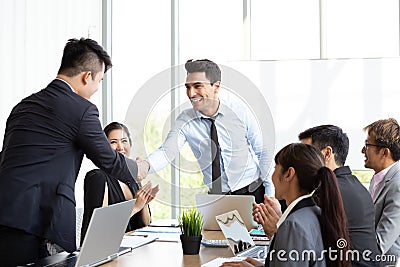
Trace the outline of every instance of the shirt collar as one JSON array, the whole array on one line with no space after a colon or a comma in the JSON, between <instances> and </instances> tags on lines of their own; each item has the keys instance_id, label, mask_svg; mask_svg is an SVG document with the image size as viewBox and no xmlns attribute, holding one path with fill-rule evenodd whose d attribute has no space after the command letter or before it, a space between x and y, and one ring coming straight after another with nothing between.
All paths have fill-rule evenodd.
<instances>
[{"instance_id":1,"label":"shirt collar","mask_svg":"<svg viewBox=\"0 0 400 267\"><path fill-rule=\"evenodd\" d=\"M298 203L302 200L306 198L311 197L310 193L305 195L303 195L294 200L287 208L280 218L279 219L277 223L277 230L283 222L284 222L291 211L296 205Z\"/></svg>"},{"instance_id":2,"label":"shirt collar","mask_svg":"<svg viewBox=\"0 0 400 267\"><path fill-rule=\"evenodd\" d=\"M216 113L209 117L196 110L194 110L194 111L198 118L215 118L219 115L224 115L226 112L227 106L226 108L225 101L223 101L220 97L219 100L219 106L217 111L216 112Z\"/></svg>"},{"instance_id":3,"label":"shirt collar","mask_svg":"<svg viewBox=\"0 0 400 267\"><path fill-rule=\"evenodd\" d=\"M59 80L63 82L68 85L70 89L74 92L75 92L75 91L69 83L64 80L60 78L56 77L55 79Z\"/></svg>"},{"instance_id":4,"label":"shirt collar","mask_svg":"<svg viewBox=\"0 0 400 267\"><path fill-rule=\"evenodd\" d=\"M389 170L395 163L392 164L386 168L377 173L374 174L372 178L373 181L374 179L374 184L379 184L384 178L388 172Z\"/></svg>"}]
</instances>

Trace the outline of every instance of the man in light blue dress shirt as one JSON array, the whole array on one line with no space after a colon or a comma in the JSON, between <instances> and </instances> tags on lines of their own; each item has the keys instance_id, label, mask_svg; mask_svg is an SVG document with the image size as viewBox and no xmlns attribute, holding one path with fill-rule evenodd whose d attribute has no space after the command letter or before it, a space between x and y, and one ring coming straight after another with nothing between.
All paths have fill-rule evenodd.
<instances>
[{"instance_id":1,"label":"man in light blue dress shirt","mask_svg":"<svg viewBox=\"0 0 400 267\"><path fill-rule=\"evenodd\" d=\"M274 191L271 179L268 174L273 151L267 151L264 143L260 126L256 118L249 108L242 101L230 99L230 100L219 98L219 91L221 87L221 71L218 65L210 60L205 59L195 61L189 60L185 65L187 75L185 84L187 95L193 107L183 111L177 118L173 127L161 147L149 155L146 160L150 163L150 173L155 172L165 167L175 159L186 142L188 143L201 168L203 175L204 183L211 187L212 183L212 164L210 131L211 123L210 118L215 121L219 143L222 193L227 193L241 195L254 195L257 203L263 202L264 192L269 196L273 196Z\"/></svg>"}]
</instances>

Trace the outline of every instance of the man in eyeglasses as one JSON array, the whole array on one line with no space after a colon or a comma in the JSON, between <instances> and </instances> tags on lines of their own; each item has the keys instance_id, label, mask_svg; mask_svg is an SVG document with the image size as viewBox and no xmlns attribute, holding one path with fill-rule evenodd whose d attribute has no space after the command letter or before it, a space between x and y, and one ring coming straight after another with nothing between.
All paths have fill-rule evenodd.
<instances>
[{"instance_id":1,"label":"man in eyeglasses","mask_svg":"<svg viewBox=\"0 0 400 267\"><path fill-rule=\"evenodd\" d=\"M363 129L368 134L361 152L365 155L365 167L373 169L375 173L372 178L369 189L372 197L375 209L375 225L378 245L382 254L391 255L395 255L398 259L400 256L400 163L398 162L400 158L400 127L397 121L392 118L375 121ZM388 260L395 262L395 259Z\"/></svg>"},{"instance_id":2,"label":"man in eyeglasses","mask_svg":"<svg viewBox=\"0 0 400 267\"><path fill-rule=\"evenodd\" d=\"M254 195L257 203L263 202L263 197L265 193L271 197L273 190L271 179L268 173L267 157L272 158L273 151L266 151L263 142L261 130L256 119L247 106L240 102L232 99L228 100L220 97L219 92L221 88L221 70L217 64L207 59L186 62L185 67L187 74L185 86L187 95L193 107L183 111L178 117L173 128L160 148L148 156L147 160L151 166L150 173L161 169L168 165L179 153L186 141L197 159L204 176L204 183L209 186L209 192L216 194L226 193L238 195Z\"/></svg>"}]
</instances>

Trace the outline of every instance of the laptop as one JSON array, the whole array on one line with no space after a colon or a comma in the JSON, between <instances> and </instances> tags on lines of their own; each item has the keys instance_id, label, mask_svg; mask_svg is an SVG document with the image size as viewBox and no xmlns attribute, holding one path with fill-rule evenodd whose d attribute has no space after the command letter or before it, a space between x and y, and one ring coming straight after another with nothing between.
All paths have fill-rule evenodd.
<instances>
[{"instance_id":1,"label":"laptop","mask_svg":"<svg viewBox=\"0 0 400 267\"><path fill-rule=\"evenodd\" d=\"M203 226L203 230L220 230L220 227L216 221L215 216L234 210L237 210L242 216L245 225L248 231L249 230L257 227L257 223L254 221L252 213L252 205L255 201L255 197L251 195L225 195L205 194L201 195L199 194L195 196L196 200L196 204L197 208L203 216L204 225Z\"/></svg>"},{"instance_id":2,"label":"laptop","mask_svg":"<svg viewBox=\"0 0 400 267\"><path fill-rule=\"evenodd\" d=\"M255 244L249 233L246 228L245 224L237 209L229 212L215 216L216 220L220 227L225 237L229 241L229 246L236 257L250 257L260 259L264 259L267 253L268 249L268 244Z\"/></svg>"},{"instance_id":3,"label":"laptop","mask_svg":"<svg viewBox=\"0 0 400 267\"><path fill-rule=\"evenodd\" d=\"M112 260L123 254L132 250L132 247L120 248L120 245L126 229L134 204L136 200L130 200L108 206L96 208L93 213L80 252L76 252L69 254L66 252L45 258L30 266L69 266L74 267L81 266L90 267L97 266Z\"/></svg>"}]
</instances>

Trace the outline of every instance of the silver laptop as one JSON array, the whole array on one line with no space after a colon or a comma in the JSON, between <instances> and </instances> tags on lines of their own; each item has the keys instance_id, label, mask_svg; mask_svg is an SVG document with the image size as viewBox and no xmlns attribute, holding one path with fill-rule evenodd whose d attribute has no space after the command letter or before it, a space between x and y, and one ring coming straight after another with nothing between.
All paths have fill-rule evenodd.
<instances>
[{"instance_id":1,"label":"silver laptop","mask_svg":"<svg viewBox=\"0 0 400 267\"><path fill-rule=\"evenodd\" d=\"M96 208L93 213L81 248L79 253L74 253L70 254L64 253L45 258L33 265L28 266L83 266L88 267L97 266L114 259L123 254L132 250L132 248L119 248L126 229L136 199L127 201L100 208Z\"/></svg>"},{"instance_id":2,"label":"silver laptop","mask_svg":"<svg viewBox=\"0 0 400 267\"><path fill-rule=\"evenodd\" d=\"M225 237L228 241L230 247L235 256L240 257L250 257L260 259L264 259L267 253L268 249L268 244L255 244L245 226L244 222L242 218L237 210L232 210L232 211L222 214L215 216L216 220L220 227Z\"/></svg>"},{"instance_id":3,"label":"silver laptop","mask_svg":"<svg viewBox=\"0 0 400 267\"><path fill-rule=\"evenodd\" d=\"M196 204L197 208L203 216L204 223L203 228L205 230L221 230L215 218L215 216L234 210L238 210L242 217L247 230L257 228L257 223L253 220L252 209L252 205L255 201L255 197L251 195L224 195L206 194L201 195L196 195Z\"/></svg>"}]
</instances>

